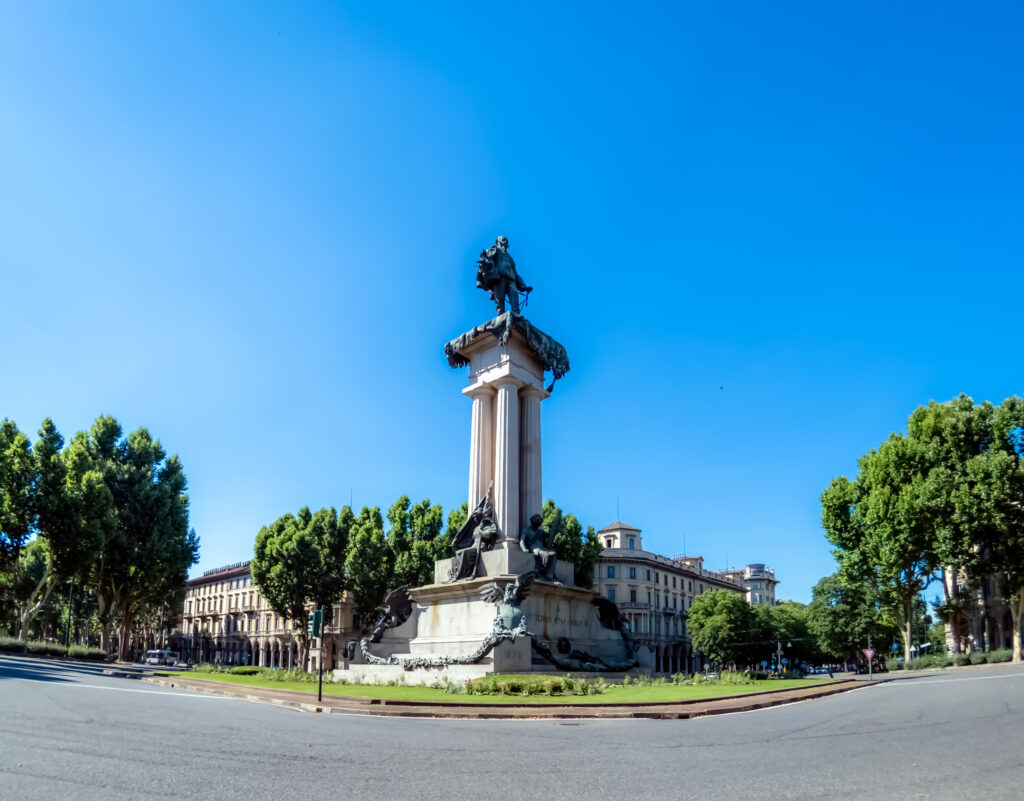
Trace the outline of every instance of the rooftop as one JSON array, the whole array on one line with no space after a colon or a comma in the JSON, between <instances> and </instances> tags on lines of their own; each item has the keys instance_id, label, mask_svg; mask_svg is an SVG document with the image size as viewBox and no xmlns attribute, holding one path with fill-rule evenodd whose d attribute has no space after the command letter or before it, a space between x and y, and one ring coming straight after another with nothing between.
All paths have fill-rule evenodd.
<instances>
[{"instance_id":1,"label":"rooftop","mask_svg":"<svg viewBox=\"0 0 1024 801\"><path fill-rule=\"evenodd\" d=\"M599 530L597 533L602 533L620 530L627 530L639 532L641 531L640 529L621 522L622 521L616 521L616 522Z\"/></svg>"}]
</instances>

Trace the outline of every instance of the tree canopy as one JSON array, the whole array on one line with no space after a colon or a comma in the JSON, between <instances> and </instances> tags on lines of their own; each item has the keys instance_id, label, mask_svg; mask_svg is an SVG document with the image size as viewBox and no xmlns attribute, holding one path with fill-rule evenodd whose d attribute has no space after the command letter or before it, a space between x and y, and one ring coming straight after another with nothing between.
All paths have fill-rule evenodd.
<instances>
[{"instance_id":1,"label":"tree canopy","mask_svg":"<svg viewBox=\"0 0 1024 801\"><path fill-rule=\"evenodd\" d=\"M977 405L963 394L947 404L929 403L910 414L906 434L893 433L887 441L859 459L859 474L853 482L842 476L833 480L822 496L822 524L839 563L841 580L849 587L870 586L882 610L898 618L907 659L914 640L913 626L921 593L933 580L941 580L944 597L940 607L954 631L954 645L959 648L961 620L974 614L974 605L967 602L974 583L992 574L1000 581L1013 616L1014 660L1021 660L1021 618L1024 611L1024 568L1020 536L1024 498L1024 467L1013 443L1013 430L1024 422L1024 405L1019 397L1008 398L999 408L987 403Z\"/></svg>"},{"instance_id":2,"label":"tree canopy","mask_svg":"<svg viewBox=\"0 0 1024 801\"><path fill-rule=\"evenodd\" d=\"M188 526L188 497L183 469L177 457L168 455L144 427L123 438L121 427L113 417L99 417L89 432L78 432L67 446L51 420L44 420L34 447L9 419L0 424L0 569L10 574L7 591L17 597L19 634L25 638L31 619L43 608L54 589L69 579L88 587L96 598L104 648L110 648L110 631L116 622L121 628L121 657L128 658L128 635L135 619L169 603L185 584L188 569L198 559L198 539ZM25 548L33 542L32 570L26 573Z\"/></svg>"}]
</instances>

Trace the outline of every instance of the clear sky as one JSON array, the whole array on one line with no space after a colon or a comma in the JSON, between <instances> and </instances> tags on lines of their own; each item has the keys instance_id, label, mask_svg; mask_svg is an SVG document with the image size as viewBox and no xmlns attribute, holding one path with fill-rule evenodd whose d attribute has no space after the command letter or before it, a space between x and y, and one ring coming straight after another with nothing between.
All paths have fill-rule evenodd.
<instances>
[{"instance_id":1,"label":"clear sky","mask_svg":"<svg viewBox=\"0 0 1024 801\"><path fill-rule=\"evenodd\" d=\"M257 529L300 506L389 505L402 493L453 507L467 499L470 402L460 394L467 376L446 366L442 343L490 317L494 308L474 283L476 256L502 233L533 292L527 316L567 347L573 369L543 405L544 494L598 529L617 518L643 529L648 550L703 555L712 569L766 561L782 580L778 596L803 601L834 564L819 524L819 495L834 475L855 473L857 458L903 425L916 405L965 393L996 402L1024 390L1020 323L1024 234L1024 8L1018 3L715 3L262 3L250 2L0 3L0 413L33 434L48 415L68 437L106 412L129 430L146 425L185 465L203 570L250 557Z\"/></svg>"}]
</instances>

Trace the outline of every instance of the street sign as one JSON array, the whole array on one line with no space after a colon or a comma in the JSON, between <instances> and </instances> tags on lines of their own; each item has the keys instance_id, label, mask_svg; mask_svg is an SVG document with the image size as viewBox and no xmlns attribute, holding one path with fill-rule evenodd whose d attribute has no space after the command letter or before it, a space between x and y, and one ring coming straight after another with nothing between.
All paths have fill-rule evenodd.
<instances>
[{"instance_id":1,"label":"street sign","mask_svg":"<svg viewBox=\"0 0 1024 801\"><path fill-rule=\"evenodd\" d=\"M892 649L893 651L897 651L899 647L898 643L895 643L895 641L892 645Z\"/></svg>"},{"instance_id":2,"label":"street sign","mask_svg":"<svg viewBox=\"0 0 1024 801\"><path fill-rule=\"evenodd\" d=\"M788 666L790 662L789 658L783 658L781 661L784 666Z\"/></svg>"},{"instance_id":3,"label":"street sign","mask_svg":"<svg viewBox=\"0 0 1024 801\"><path fill-rule=\"evenodd\" d=\"M761 666L763 667L767 667L768 663L766 660L762 660L761 662Z\"/></svg>"},{"instance_id":4,"label":"street sign","mask_svg":"<svg viewBox=\"0 0 1024 801\"><path fill-rule=\"evenodd\" d=\"M876 652L874 648L867 648L861 649L868 661L872 660Z\"/></svg>"}]
</instances>

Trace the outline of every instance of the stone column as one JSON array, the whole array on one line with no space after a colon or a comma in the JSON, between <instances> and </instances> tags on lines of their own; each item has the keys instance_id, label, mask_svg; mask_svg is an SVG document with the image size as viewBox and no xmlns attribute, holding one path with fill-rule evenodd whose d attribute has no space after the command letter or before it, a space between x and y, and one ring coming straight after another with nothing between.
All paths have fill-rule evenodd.
<instances>
[{"instance_id":1,"label":"stone column","mask_svg":"<svg viewBox=\"0 0 1024 801\"><path fill-rule=\"evenodd\" d=\"M518 542L520 525L519 516L520 497L519 488L519 405L517 384L514 379L506 378L497 383L497 395L495 401L495 446L494 491L495 522L499 529L502 540L507 544Z\"/></svg>"},{"instance_id":2,"label":"stone column","mask_svg":"<svg viewBox=\"0 0 1024 801\"><path fill-rule=\"evenodd\" d=\"M487 386L480 386L467 393L472 399L472 416L468 504L471 512L485 495L489 485L494 477L494 440L493 413L495 390Z\"/></svg>"},{"instance_id":3,"label":"stone column","mask_svg":"<svg viewBox=\"0 0 1024 801\"><path fill-rule=\"evenodd\" d=\"M535 387L526 387L519 393L521 407L520 458L520 525L525 526L532 515L541 513L543 503L541 473L541 434L540 405L543 393Z\"/></svg>"}]
</instances>

